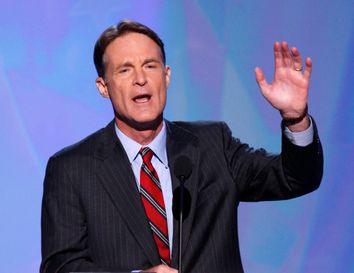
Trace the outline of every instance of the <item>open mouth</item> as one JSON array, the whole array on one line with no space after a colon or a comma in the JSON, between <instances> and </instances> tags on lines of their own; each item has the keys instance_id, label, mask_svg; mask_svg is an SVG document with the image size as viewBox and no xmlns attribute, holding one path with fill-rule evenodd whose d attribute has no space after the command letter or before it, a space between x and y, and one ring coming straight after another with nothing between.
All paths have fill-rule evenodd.
<instances>
[{"instance_id":1,"label":"open mouth","mask_svg":"<svg viewBox=\"0 0 354 273\"><path fill-rule=\"evenodd\" d=\"M133 101L137 103L144 103L148 102L151 98L151 95L145 94L143 95L139 95L133 98Z\"/></svg>"}]
</instances>

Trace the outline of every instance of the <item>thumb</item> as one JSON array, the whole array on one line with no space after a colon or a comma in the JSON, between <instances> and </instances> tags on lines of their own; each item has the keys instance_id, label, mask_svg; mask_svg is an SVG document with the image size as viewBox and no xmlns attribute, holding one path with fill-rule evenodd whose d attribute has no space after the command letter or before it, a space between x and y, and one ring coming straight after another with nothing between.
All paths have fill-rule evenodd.
<instances>
[{"instance_id":1,"label":"thumb","mask_svg":"<svg viewBox=\"0 0 354 273\"><path fill-rule=\"evenodd\" d=\"M264 97L265 96L266 98L266 94L268 93L269 88L269 84L267 82L263 72L259 67L256 67L255 70L255 75L257 83L258 84L261 91Z\"/></svg>"}]
</instances>

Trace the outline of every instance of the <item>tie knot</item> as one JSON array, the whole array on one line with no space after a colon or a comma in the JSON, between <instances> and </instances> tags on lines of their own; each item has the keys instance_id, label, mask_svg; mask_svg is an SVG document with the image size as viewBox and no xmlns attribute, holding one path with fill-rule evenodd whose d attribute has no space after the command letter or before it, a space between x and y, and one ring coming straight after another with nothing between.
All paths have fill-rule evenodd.
<instances>
[{"instance_id":1,"label":"tie knot","mask_svg":"<svg viewBox=\"0 0 354 273\"><path fill-rule=\"evenodd\" d=\"M151 159L154 153L153 152L149 147L144 147L140 149L139 153L141 154L143 161L143 162L147 163L146 162L150 163L151 161Z\"/></svg>"}]
</instances>

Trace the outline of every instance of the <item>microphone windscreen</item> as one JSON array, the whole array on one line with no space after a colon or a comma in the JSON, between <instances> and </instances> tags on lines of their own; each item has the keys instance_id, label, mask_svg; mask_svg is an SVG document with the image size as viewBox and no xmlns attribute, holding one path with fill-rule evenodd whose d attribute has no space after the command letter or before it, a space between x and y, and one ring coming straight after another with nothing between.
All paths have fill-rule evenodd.
<instances>
[{"instance_id":1,"label":"microphone windscreen","mask_svg":"<svg viewBox=\"0 0 354 273\"><path fill-rule=\"evenodd\" d=\"M183 156L178 157L174 164L174 173L177 178L180 179L183 177L185 181L191 174L192 172L192 164L190 160L187 156L181 155Z\"/></svg>"}]
</instances>

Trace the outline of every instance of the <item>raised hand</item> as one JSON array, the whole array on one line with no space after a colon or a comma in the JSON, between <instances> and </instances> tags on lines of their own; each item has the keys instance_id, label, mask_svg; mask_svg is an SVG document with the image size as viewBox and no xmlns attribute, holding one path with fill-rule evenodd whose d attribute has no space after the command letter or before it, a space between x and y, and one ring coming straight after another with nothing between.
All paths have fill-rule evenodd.
<instances>
[{"instance_id":1,"label":"raised hand","mask_svg":"<svg viewBox=\"0 0 354 273\"><path fill-rule=\"evenodd\" d=\"M274 45L274 53L275 67L274 78L271 84L267 83L266 79L261 69L257 67L255 70L256 79L261 91L263 95L272 106L280 111L282 118L290 124L289 128L295 131L300 131L306 129L309 125L309 120L307 114L307 103L310 77L312 69L312 62L310 58L306 59L304 72L302 65L302 59L299 50L296 48L289 49L287 42L276 42Z\"/></svg>"}]
</instances>

